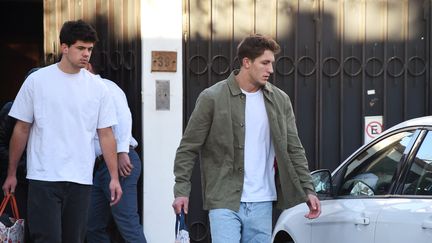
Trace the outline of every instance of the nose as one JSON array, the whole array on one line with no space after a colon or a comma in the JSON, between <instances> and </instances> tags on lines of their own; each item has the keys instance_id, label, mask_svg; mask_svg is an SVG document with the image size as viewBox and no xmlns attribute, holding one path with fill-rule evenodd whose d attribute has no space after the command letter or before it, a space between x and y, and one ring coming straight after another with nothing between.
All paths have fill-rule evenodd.
<instances>
[{"instance_id":1,"label":"nose","mask_svg":"<svg viewBox=\"0 0 432 243\"><path fill-rule=\"evenodd\" d=\"M273 74L274 70L273 71L273 66L274 65L270 64L268 70L269 73L272 74Z\"/></svg>"},{"instance_id":2,"label":"nose","mask_svg":"<svg viewBox=\"0 0 432 243\"><path fill-rule=\"evenodd\" d=\"M91 50L85 49L84 48L83 55L87 57L88 56L90 56L91 52Z\"/></svg>"}]
</instances>

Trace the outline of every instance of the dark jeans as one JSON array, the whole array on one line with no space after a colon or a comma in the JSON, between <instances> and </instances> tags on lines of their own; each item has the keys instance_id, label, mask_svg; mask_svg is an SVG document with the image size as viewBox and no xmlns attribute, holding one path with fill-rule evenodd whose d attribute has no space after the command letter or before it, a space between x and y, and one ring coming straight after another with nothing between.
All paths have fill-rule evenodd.
<instances>
[{"instance_id":1,"label":"dark jeans","mask_svg":"<svg viewBox=\"0 0 432 243\"><path fill-rule=\"evenodd\" d=\"M130 160L134 167L130 176L120 178L120 182L123 192L121 200L115 205L111 207L109 203L110 201L110 193L109 189L110 175L105 163L102 163L97 169L94 176L93 183L91 205L89 210L89 214L87 230L87 243L111 243L107 230L111 213L119 231L125 242L138 243L147 243L143 232L143 228L139 221L137 202L137 182L141 173L141 162L137 153L132 148L129 153Z\"/></svg>"},{"instance_id":2,"label":"dark jeans","mask_svg":"<svg viewBox=\"0 0 432 243\"><path fill-rule=\"evenodd\" d=\"M91 186L68 182L49 182L45 181L29 180L28 197L28 222L30 235L35 243L81 243L85 241L86 223L90 198Z\"/></svg>"}]
</instances>

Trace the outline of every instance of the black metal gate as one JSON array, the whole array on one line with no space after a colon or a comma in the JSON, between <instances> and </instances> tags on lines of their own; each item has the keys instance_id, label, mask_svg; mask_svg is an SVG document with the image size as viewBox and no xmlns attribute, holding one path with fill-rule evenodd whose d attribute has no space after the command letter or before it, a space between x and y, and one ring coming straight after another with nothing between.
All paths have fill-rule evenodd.
<instances>
[{"instance_id":1,"label":"black metal gate","mask_svg":"<svg viewBox=\"0 0 432 243\"><path fill-rule=\"evenodd\" d=\"M235 56L236 46L243 37L251 33L259 33L273 36L281 46L282 52L277 56L272 82L285 91L293 101L300 138L306 150L311 170L321 168L333 169L344 159L363 143L364 116L383 116L384 129L407 119L431 114L430 47L431 38L430 1L416 0L219 0L184 0L185 21L184 26L184 69L185 125L193 109L197 96L205 88L227 77L232 70L240 66ZM189 217L192 242L210 242L207 214L201 210L201 192L198 165L192 177L193 184Z\"/></svg>"}]
</instances>

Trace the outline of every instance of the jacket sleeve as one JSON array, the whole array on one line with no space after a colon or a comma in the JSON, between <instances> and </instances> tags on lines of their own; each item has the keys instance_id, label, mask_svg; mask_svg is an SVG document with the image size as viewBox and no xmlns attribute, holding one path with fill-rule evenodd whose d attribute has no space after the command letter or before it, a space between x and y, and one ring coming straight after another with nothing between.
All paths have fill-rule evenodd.
<instances>
[{"instance_id":1,"label":"jacket sleeve","mask_svg":"<svg viewBox=\"0 0 432 243\"><path fill-rule=\"evenodd\" d=\"M16 120L8 115L12 105L12 102L9 102L4 105L0 111L0 159L1 163L5 163L7 169L7 165L9 157L9 144Z\"/></svg>"},{"instance_id":2,"label":"jacket sleeve","mask_svg":"<svg viewBox=\"0 0 432 243\"><path fill-rule=\"evenodd\" d=\"M191 189L191 183L190 181L193 168L203 145L206 140L212 123L214 107L214 103L208 91L209 90L204 90L199 96L197 100L196 105L192 113L176 153L174 165L174 173L175 177L174 194L175 197L184 196L189 197Z\"/></svg>"},{"instance_id":3,"label":"jacket sleeve","mask_svg":"<svg viewBox=\"0 0 432 243\"><path fill-rule=\"evenodd\" d=\"M306 156L304 148L299 138L296 123L294 114L291 102L289 98L287 98L287 105L286 109L287 119L287 149L294 168L299 179L302 187L306 194L315 194L314 188L312 180L308 166L308 162Z\"/></svg>"}]
</instances>

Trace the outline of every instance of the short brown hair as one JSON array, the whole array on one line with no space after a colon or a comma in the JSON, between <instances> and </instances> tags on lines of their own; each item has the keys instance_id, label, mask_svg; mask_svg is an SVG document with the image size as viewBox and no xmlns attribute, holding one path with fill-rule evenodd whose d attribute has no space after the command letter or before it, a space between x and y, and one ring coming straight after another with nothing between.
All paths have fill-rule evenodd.
<instances>
[{"instance_id":1,"label":"short brown hair","mask_svg":"<svg viewBox=\"0 0 432 243\"><path fill-rule=\"evenodd\" d=\"M254 34L244 38L239 44L237 48L237 56L241 64L244 57L248 58L252 60L252 61L256 58L263 54L265 50L269 50L276 54L280 53L280 47L278 43L270 37L258 34Z\"/></svg>"}]
</instances>

